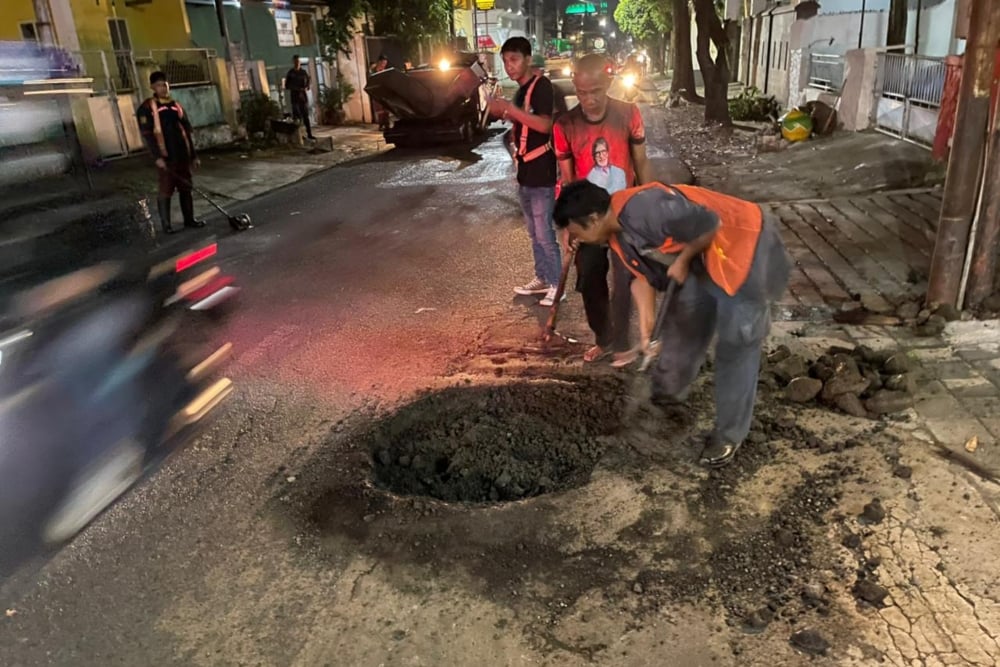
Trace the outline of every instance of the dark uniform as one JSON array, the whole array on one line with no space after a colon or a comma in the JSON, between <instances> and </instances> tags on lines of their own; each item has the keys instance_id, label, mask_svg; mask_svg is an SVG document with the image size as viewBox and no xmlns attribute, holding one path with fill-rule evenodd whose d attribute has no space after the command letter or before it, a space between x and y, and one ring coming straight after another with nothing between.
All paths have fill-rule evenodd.
<instances>
[{"instance_id":1,"label":"dark uniform","mask_svg":"<svg viewBox=\"0 0 1000 667\"><path fill-rule=\"evenodd\" d=\"M180 103L173 99L160 99L154 96L144 101L137 112L138 124L146 145L155 159L163 159L166 163L166 169L158 169L159 185L158 208L164 231L171 232L170 203L174 190L178 192L185 227L200 227L204 224L194 218L191 166L197 157L193 140L193 128Z\"/></svg>"},{"instance_id":2,"label":"dark uniform","mask_svg":"<svg viewBox=\"0 0 1000 667\"><path fill-rule=\"evenodd\" d=\"M285 86L289 92L293 118L302 121L308 137L313 138L309 116L308 101L308 90L310 86L310 77L307 71L302 67L290 69L286 75Z\"/></svg>"}]
</instances>

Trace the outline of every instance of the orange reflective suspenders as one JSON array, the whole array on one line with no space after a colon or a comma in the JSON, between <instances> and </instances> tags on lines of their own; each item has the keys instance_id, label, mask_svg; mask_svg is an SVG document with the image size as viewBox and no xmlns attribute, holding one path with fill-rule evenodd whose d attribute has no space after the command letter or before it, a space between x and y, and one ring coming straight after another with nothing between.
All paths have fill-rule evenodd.
<instances>
[{"instance_id":1,"label":"orange reflective suspenders","mask_svg":"<svg viewBox=\"0 0 1000 667\"><path fill-rule=\"evenodd\" d=\"M527 150L527 143L530 130L526 125L522 123L517 154L521 159L521 163L526 163L534 160L540 157L552 149L551 134L549 139L545 144L530 151ZM541 76L536 75L533 79L526 93L522 108L527 112L530 108L530 101L534 89Z\"/></svg>"},{"instance_id":2,"label":"orange reflective suspenders","mask_svg":"<svg viewBox=\"0 0 1000 667\"><path fill-rule=\"evenodd\" d=\"M159 105L156 96L149 99L149 107L152 113L153 119L153 130L157 145L164 159L168 156L165 140L159 115L162 109L166 108L167 104ZM173 103L175 105L179 119L183 119L185 114L181 105L174 100ZM191 140L182 125L179 128L190 150L191 146Z\"/></svg>"}]
</instances>

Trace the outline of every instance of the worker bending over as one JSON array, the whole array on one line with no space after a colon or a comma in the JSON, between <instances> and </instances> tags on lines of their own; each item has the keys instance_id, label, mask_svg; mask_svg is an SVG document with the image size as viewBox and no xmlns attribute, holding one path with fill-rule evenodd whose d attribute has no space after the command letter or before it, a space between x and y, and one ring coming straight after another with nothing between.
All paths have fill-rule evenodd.
<instances>
[{"instance_id":1,"label":"worker bending over","mask_svg":"<svg viewBox=\"0 0 1000 667\"><path fill-rule=\"evenodd\" d=\"M668 408L683 403L703 364L710 341L718 334L715 352L715 428L701 455L702 464L716 468L730 462L749 432L753 413L762 345L770 329L770 304L781 296L787 284L791 264L773 220L758 205L706 189L690 186L670 186L654 183L609 194L603 188L584 180L565 186L553 212L556 225L584 243L608 244L634 275L632 293L637 305L643 346L649 350L653 328L656 291L666 291L672 279L678 288L667 309L653 376L653 401Z\"/></svg>"}]
</instances>

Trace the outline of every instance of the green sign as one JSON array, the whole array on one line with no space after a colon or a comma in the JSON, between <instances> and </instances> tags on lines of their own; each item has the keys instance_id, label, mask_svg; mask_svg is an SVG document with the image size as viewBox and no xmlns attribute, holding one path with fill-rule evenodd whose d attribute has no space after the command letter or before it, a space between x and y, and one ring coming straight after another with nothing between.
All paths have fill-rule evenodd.
<instances>
[{"instance_id":1,"label":"green sign","mask_svg":"<svg viewBox=\"0 0 1000 667\"><path fill-rule=\"evenodd\" d=\"M594 14L597 14L597 9L593 4L587 3L574 3L566 7L565 15Z\"/></svg>"}]
</instances>

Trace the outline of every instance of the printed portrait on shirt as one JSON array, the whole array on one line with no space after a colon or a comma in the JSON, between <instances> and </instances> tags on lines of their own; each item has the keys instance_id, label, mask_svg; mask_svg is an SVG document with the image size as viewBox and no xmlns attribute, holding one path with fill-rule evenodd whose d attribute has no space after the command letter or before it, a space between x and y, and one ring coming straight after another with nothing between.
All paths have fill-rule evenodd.
<instances>
[{"instance_id":1,"label":"printed portrait on shirt","mask_svg":"<svg viewBox=\"0 0 1000 667\"><path fill-rule=\"evenodd\" d=\"M591 152L593 160L593 166L587 176L587 180L603 188L612 194L627 187L626 172L621 168L611 163L610 144L604 137L598 137L593 143Z\"/></svg>"}]
</instances>

